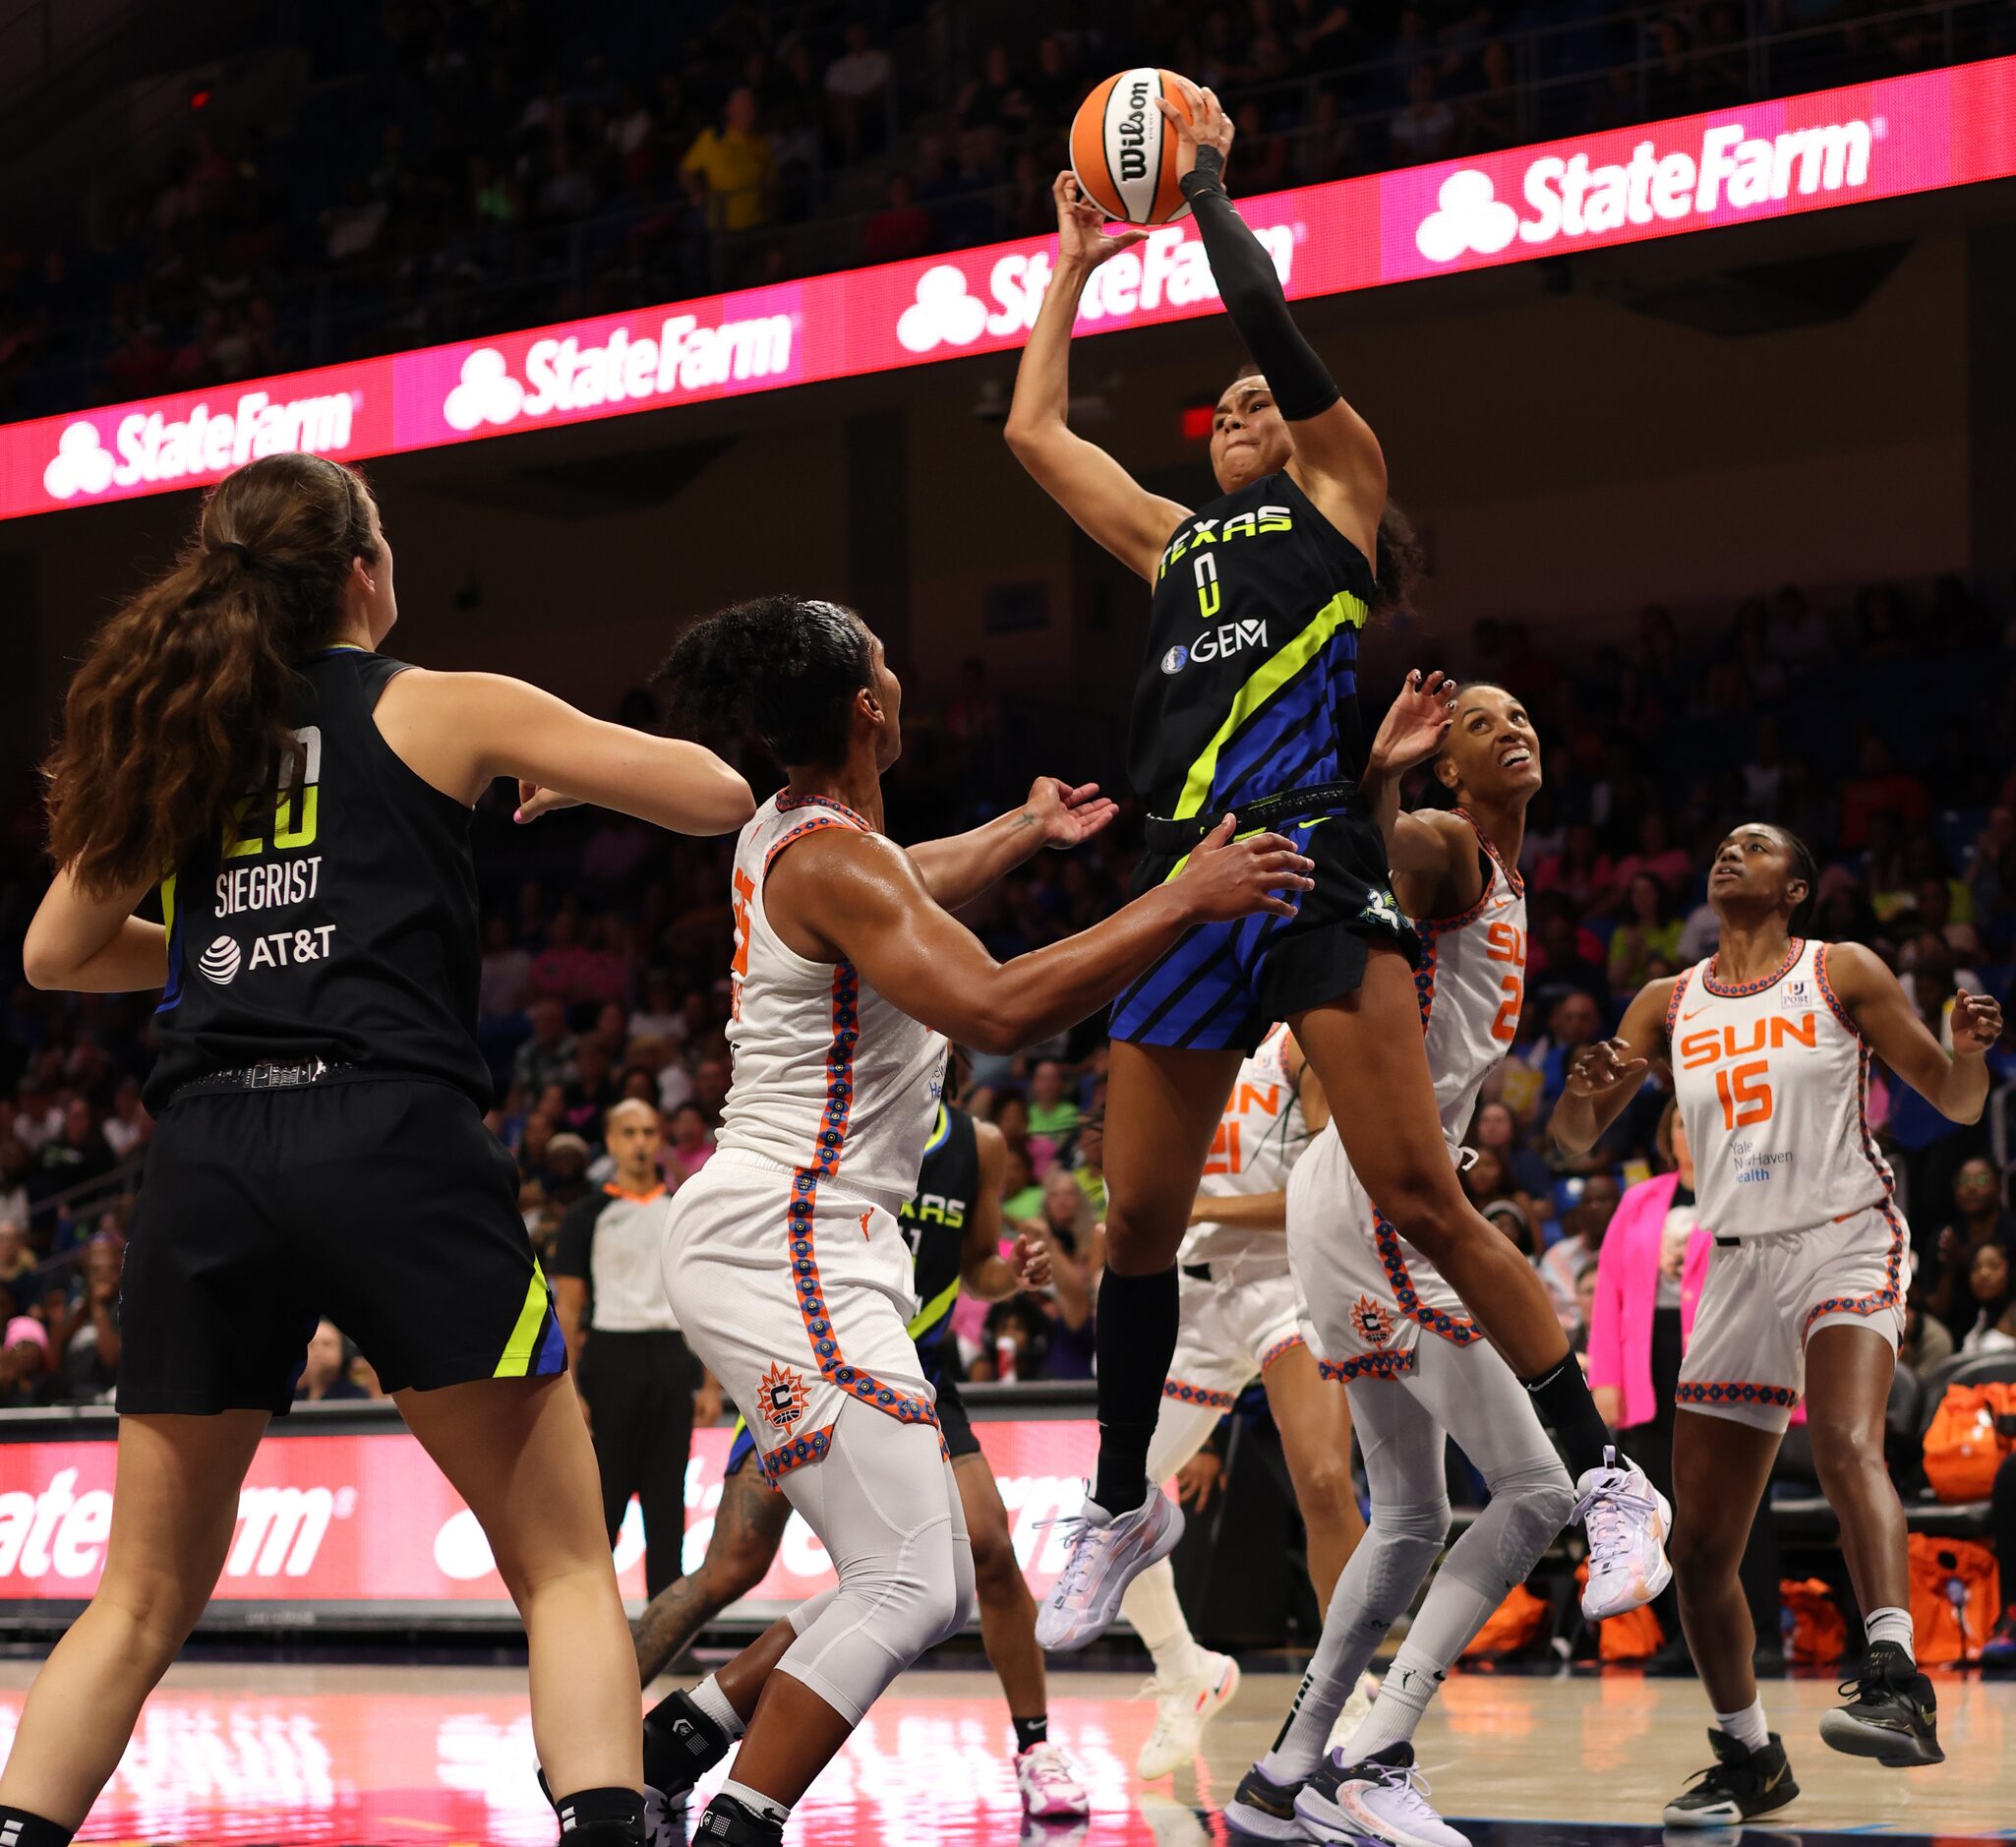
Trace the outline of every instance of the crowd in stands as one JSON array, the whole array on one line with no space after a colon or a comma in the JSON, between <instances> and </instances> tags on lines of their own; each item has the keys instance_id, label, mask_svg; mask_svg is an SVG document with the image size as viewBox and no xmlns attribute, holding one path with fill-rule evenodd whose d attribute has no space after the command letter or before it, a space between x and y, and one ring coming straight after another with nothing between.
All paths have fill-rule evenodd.
<instances>
[{"instance_id":1,"label":"crowd in stands","mask_svg":"<svg viewBox=\"0 0 2016 1847\"><path fill-rule=\"evenodd\" d=\"M1869 943L1893 965L1934 1034L1961 987L1991 992L2016 1011L2016 627L1952 578L1920 595L1874 586L1834 608L1788 585L1710 624L1645 609L1631 644L1570 657L1517 623L1483 624L1443 665L1515 689L1539 724L1548 785L1532 806L1523 857L1530 933L1522 1025L1472 1124L1468 1195L1536 1264L1590 1363L1612 1420L1628 1426L1660 1413L1618 1359L1604 1312L1634 1312L1627 1262L1683 1300L1690 1269L1690 1166L1657 1077L1586 1158L1564 1157L1543 1130L1575 1048L1609 1033L1640 983L1713 953L1703 876L1713 843L1737 820L1766 818L1799 831L1821 865L1816 934ZM516 828L504 791L478 806L474 833L486 899L480 1036L498 1084L490 1124L518 1160L524 1220L543 1248L567 1208L613 1169L600 1142L605 1111L622 1098L643 1098L664 1113L666 1185L676 1189L709 1160L728 1088L728 843L676 840L624 818L578 809ZM103 1398L117 1360L121 1238L150 1125L140 1103L152 999L33 993L17 980L7 1004L0 1090L0 1406ZM1025 1230L1048 1245L1056 1282L1046 1294L961 1305L954 1327L961 1362L973 1380L1087 1379L1102 1257L1104 1042L1097 1020L1015 1057L961 1057L959 1095L1006 1138L1003 1235ZM1951 1354L2016 1353L2015 1031L1991 1053L1994 1091L1981 1124L1952 1125L1877 1067L1868 1090L1869 1124L1895 1166L1917 1256L1905 1364L1927 1373ZM908 714L915 747L891 778L891 831L914 838L969 824L1023 788L1014 730L971 672L952 700ZM1083 928L1124 897L1135 839L1129 817L1077 853L1040 855L976 903L968 921L1000 957ZM0 936L14 952L44 878L32 777L0 822ZM326 1328L301 1388L311 1399L376 1392L368 1369Z\"/></svg>"},{"instance_id":2,"label":"crowd in stands","mask_svg":"<svg viewBox=\"0 0 2016 1847\"><path fill-rule=\"evenodd\" d=\"M1220 91L1239 129L1235 186L1249 194L1922 68L2016 47L2009 10L1986 0L1815 0L1747 7L1721 0L1609 8L1593 0L1222 0L1051 9L1016 39L969 42L972 22L911 0L830 12L816 4L570 9L554 0L392 0L373 10L302 14L305 89L235 107L227 80L172 138L99 168L118 177L93 209L0 227L0 416L42 414L1053 229L1049 189L1077 101L1106 73L1141 62L1172 67Z\"/></svg>"}]
</instances>

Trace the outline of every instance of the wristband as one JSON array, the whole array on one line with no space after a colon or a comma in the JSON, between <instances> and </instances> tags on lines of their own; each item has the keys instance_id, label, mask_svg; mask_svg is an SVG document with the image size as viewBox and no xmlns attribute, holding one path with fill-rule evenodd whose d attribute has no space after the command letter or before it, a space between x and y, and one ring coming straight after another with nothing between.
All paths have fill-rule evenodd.
<instances>
[{"instance_id":1,"label":"wristband","mask_svg":"<svg viewBox=\"0 0 2016 1847\"><path fill-rule=\"evenodd\" d=\"M1197 192L1209 190L1223 192L1223 152L1215 146L1200 146L1196 151L1194 168L1179 179L1179 189L1187 199L1194 199Z\"/></svg>"}]
</instances>

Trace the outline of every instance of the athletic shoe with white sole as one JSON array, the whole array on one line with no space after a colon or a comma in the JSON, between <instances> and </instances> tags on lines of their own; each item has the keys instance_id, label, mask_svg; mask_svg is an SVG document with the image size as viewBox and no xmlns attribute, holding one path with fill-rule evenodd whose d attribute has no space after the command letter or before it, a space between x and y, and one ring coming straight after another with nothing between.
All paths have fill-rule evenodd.
<instances>
[{"instance_id":1,"label":"athletic shoe with white sole","mask_svg":"<svg viewBox=\"0 0 2016 1847\"><path fill-rule=\"evenodd\" d=\"M1088 1497L1083 1514L1049 1521L1061 1530L1069 1550L1051 1594L1038 1611L1036 1633L1038 1643L1048 1652L1066 1652L1083 1648L1106 1631L1114 1619L1127 1586L1139 1573L1170 1554L1181 1537L1185 1519L1176 1503L1152 1484L1141 1507L1110 1517Z\"/></svg>"},{"instance_id":2,"label":"athletic shoe with white sole","mask_svg":"<svg viewBox=\"0 0 2016 1847\"><path fill-rule=\"evenodd\" d=\"M1144 1780L1154 1780L1190 1764L1197 1757L1204 1727L1235 1695L1240 1682L1239 1668L1231 1656L1200 1650L1201 1666L1197 1674L1177 1680L1150 1679L1142 1690L1157 1701L1156 1719L1137 1758L1137 1774Z\"/></svg>"},{"instance_id":3,"label":"athletic shoe with white sole","mask_svg":"<svg viewBox=\"0 0 2016 1847\"><path fill-rule=\"evenodd\" d=\"M1605 1466L1586 1471L1576 1483L1578 1499L1571 1519L1585 1522L1589 1552L1587 1579L1581 1597L1582 1614L1592 1623L1635 1609L1655 1599L1671 1581L1672 1570L1663 1546L1672 1524L1672 1508L1639 1468L1612 1449L1605 1449Z\"/></svg>"},{"instance_id":4,"label":"athletic shoe with white sole","mask_svg":"<svg viewBox=\"0 0 2016 1847\"><path fill-rule=\"evenodd\" d=\"M1080 1769L1060 1746L1045 1739L1017 1754L1014 1759L1017 1782L1025 1812L1032 1817L1043 1819L1088 1816L1090 1807Z\"/></svg>"},{"instance_id":5,"label":"athletic shoe with white sole","mask_svg":"<svg viewBox=\"0 0 2016 1847\"><path fill-rule=\"evenodd\" d=\"M1769 1733L1766 1746L1753 1751L1726 1732L1711 1728L1707 1735L1717 1762L1694 1775L1683 1793L1665 1807L1663 1819L1672 1828L1721 1829L1740 1825L1757 1816L1770 1813L1793 1801L1799 1794L1779 1735Z\"/></svg>"},{"instance_id":6,"label":"athletic shoe with white sole","mask_svg":"<svg viewBox=\"0 0 2016 1847\"><path fill-rule=\"evenodd\" d=\"M1936 1733L1936 1701L1931 1683L1900 1645L1886 1640L1869 1644L1863 1672L1838 1690L1855 1696L1847 1704L1822 1714L1818 1728L1823 1742L1844 1754L1872 1758L1887 1767L1918 1767L1945 1760Z\"/></svg>"},{"instance_id":7,"label":"athletic shoe with white sole","mask_svg":"<svg viewBox=\"0 0 2016 1847\"><path fill-rule=\"evenodd\" d=\"M1369 1715L1380 1691L1380 1683L1369 1673L1364 1673L1360 1678L1351 1695L1342 1707L1329 1735L1326 1745L1326 1753L1343 1749L1358 1727Z\"/></svg>"},{"instance_id":8,"label":"athletic shoe with white sole","mask_svg":"<svg viewBox=\"0 0 2016 1847\"><path fill-rule=\"evenodd\" d=\"M1298 1815L1295 1804L1303 1783L1276 1783L1256 1764L1243 1777L1235 1793L1222 1812L1228 1833L1241 1838L1274 1841L1303 1842L1314 1838Z\"/></svg>"},{"instance_id":9,"label":"athletic shoe with white sole","mask_svg":"<svg viewBox=\"0 0 2016 1847\"><path fill-rule=\"evenodd\" d=\"M1468 1838L1445 1822L1428 1802L1429 1785L1416 1767L1412 1744L1403 1740L1356 1763L1345 1763L1340 1753L1334 1753L1303 1787L1295 1801L1295 1812L1318 1841L1389 1842L1392 1847L1471 1847Z\"/></svg>"}]
</instances>

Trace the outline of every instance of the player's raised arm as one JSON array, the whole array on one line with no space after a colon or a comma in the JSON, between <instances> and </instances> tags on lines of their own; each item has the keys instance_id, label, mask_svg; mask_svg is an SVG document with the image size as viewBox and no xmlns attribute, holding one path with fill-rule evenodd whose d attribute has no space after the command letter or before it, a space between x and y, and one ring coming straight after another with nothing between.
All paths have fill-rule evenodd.
<instances>
[{"instance_id":1,"label":"player's raised arm","mask_svg":"<svg viewBox=\"0 0 2016 1847\"><path fill-rule=\"evenodd\" d=\"M1080 296L1094 269L1117 252L1140 242L1147 233L1136 229L1105 236L1099 210L1080 198L1076 179L1067 168L1053 184L1059 222L1059 253L1042 305L1020 363L1004 437L1025 468L1091 537L1146 580L1153 581L1162 548L1189 509L1145 490L1111 455L1068 428L1069 347Z\"/></svg>"},{"instance_id":2,"label":"player's raised arm","mask_svg":"<svg viewBox=\"0 0 2016 1847\"><path fill-rule=\"evenodd\" d=\"M1666 1054L1665 1020L1674 987L1673 977L1649 983L1631 1002L1615 1038L1582 1047L1572 1060L1550 1122L1550 1130L1557 1144L1571 1156L1585 1153L1607 1131L1637 1092L1653 1060Z\"/></svg>"},{"instance_id":3,"label":"player's raised arm","mask_svg":"<svg viewBox=\"0 0 2016 1847\"><path fill-rule=\"evenodd\" d=\"M1865 1041L1883 1062L1952 1122L1970 1124L1980 1120L1990 1081L1985 1054L2001 1037L2002 1017L1996 1001L1964 990L1956 995L1951 1020L1953 1048L1949 1053L1913 1008L1894 973L1868 948L1852 942L1826 945L1827 983Z\"/></svg>"},{"instance_id":4,"label":"player's raised arm","mask_svg":"<svg viewBox=\"0 0 2016 1847\"><path fill-rule=\"evenodd\" d=\"M1072 786L1057 778L1039 777L1022 805L965 833L912 845L908 850L934 900L949 911L959 909L1045 846L1068 850L1099 832L1118 814L1117 804L1101 795L1097 784Z\"/></svg>"},{"instance_id":5,"label":"player's raised arm","mask_svg":"<svg viewBox=\"0 0 2016 1847\"><path fill-rule=\"evenodd\" d=\"M1371 559L1386 501L1388 476L1380 445L1369 426L1344 398L1325 364L1295 326L1272 258L1240 216L1225 189L1222 175L1234 129L1214 92L1176 77L1188 113L1163 98L1156 101L1177 138L1178 183L1190 205L1223 301L1283 419L1294 426L1295 457L1289 470L1330 521Z\"/></svg>"},{"instance_id":6,"label":"player's raised arm","mask_svg":"<svg viewBox=\"0 0 2016 1847\"><path fill-rule=\"evenodd\" d=\"M1399 806L1400 783L1407 771L1433 755L1449 733L1455 702L1455 682L1441 673L1411 670L1375 737L1360 783L1360 794L1371 808L1387 846L1390 865L1396 880L1414 878L1430 891L1451 872L1467 827L1445 811L1402 812ZM1409 915L1421 915L1408 905Z\"/></svg>"}]
</instances>

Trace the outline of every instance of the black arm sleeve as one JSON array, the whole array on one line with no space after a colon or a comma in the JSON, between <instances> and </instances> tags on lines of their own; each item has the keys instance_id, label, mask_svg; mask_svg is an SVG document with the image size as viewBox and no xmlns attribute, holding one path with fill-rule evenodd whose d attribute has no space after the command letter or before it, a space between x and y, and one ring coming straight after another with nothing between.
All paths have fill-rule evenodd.
<instances>
[{"instance_id":1,"label":"black arm sleeve","mask_svg":"<svg viewBox=\"0 0 2016 1847\"><path fill-rule=\"evenodd\" d=\"M1221 184L1222 157L1216 148L1199 149L1197 164L1179 183L1189 203L1226 310L1260 368L1283 417L1292 422L1315 418L1342 397L1326 366L1295 326L1272 259L1237 210Z\"/></svg>"}]
</instances>

